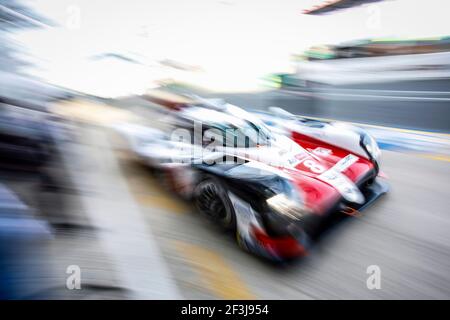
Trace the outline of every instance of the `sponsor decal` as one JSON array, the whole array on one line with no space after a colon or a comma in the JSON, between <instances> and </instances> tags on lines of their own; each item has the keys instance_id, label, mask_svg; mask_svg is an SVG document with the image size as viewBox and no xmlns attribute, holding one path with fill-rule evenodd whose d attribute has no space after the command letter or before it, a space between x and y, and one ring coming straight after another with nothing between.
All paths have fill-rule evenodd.
<instances>
[{"instance_id":1,"label":"sponsor decal","mask_svg":"<svg viewBox=\"0 0 450 320\"><path fill-rule=\"evenodd\" d=\"M332 150L326 148L320 147L318 147L312 151L315 154L319 156L327 156L331 154L332 154Z\"/></svg>"},{"instance_id":2,"label":"sponsor decal","mask_svg":"<svg viewBox=\"0 0 450 320\"><path fill-rule=\"evenodd\" d=\"M334 165L332 169L336 170L334 171L342 172L344 171L356 162L358 161L359 157L356 156L352 154L348 154L347 156L343 158Z\"/></svg>"},{"instance_id":3,"label":"sponsor decal","mask_svg":"<svg viewBox=\"0 0 450 320\"><path fill-rule=\"evenodd\" d=\"M346 200L352 202L356 203L360 203L360 204L364 202L364 197L360 191L354 183L344 175L337 171L332 168L319 175L318 178L334 187Z\"/></svg>"}]
</instances>

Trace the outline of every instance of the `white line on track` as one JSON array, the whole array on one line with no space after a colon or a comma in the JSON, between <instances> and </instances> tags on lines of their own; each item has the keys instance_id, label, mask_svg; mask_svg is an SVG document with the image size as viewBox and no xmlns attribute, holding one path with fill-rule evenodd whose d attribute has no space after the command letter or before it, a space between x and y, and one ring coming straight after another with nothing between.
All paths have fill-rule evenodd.
<instances>
[{"instance_id":1,"label":"white line on track","mask_svg":"<svg viewBox=\"0 0 450 320\"><path fill-rule=\"evenodd\" d=\"M450 97L421 97L407 96L385 95L368 94L360 93L353 93L321 92L320 90L315 92L303 92L288 90L284 90L282 91L293 95L304 96L313 96L318 98L335 97L347 98L360 99L360 98L369 99L399 100L418 101L450 101Z\"/></svg>"}]
</instances>

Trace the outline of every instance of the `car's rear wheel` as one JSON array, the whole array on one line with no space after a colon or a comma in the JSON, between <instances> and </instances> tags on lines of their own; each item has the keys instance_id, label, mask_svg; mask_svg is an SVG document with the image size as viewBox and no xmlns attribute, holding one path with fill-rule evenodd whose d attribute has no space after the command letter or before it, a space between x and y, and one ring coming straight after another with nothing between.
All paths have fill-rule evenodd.
<instances>
[{"instance_id":1,"label":"car's rear wheel","mask_svg":"<svg viewBox=\"0 0 450 320\"><path fill-rule=\"evenodd\" d=\"M195 204L198 210L216 222L227 230L234 230L236 227L236 216L230 199L223 185L217 178L211 177L207 177L200 182L195 188L194 193L194 198Z\"/></svg>"}]
</instances>

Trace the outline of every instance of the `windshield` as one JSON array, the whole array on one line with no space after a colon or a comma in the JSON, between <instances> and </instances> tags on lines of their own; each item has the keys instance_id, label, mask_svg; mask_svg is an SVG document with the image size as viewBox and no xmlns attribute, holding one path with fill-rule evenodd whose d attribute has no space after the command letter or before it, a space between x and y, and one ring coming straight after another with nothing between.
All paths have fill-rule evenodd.
<instances>
[{"instance_id":1,"label":"windshield","mask_svg":"<svg viewBox=\"0 0 450 320\"><path fill-rule=\"evenodd\" d=\"M222 128L227 146L242 147L255 147L263 145L269 145L275 139L268 128L263 125L257 125L253 123L246 121L245 124L239 127L229 126Z\"/></svg>"}]
</instances>

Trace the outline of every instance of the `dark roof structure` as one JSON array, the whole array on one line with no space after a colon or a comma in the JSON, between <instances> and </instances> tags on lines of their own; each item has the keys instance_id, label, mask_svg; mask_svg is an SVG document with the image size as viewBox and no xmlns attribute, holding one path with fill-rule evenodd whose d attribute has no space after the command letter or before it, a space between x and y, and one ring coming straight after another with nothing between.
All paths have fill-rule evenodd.
<instances>
[{"instance_id":1,"label":"dark roof structure","mask_svg":"<svg viewBox=\"0 0 450 320\"><path fill-rule=\"evenodd\" d=\"M308 9L303 10L304 15L305 14L318 15L322 14L331 13L338 10L344 9L361 5L369 3L378 2L384 0L330 0L324 1L319 4Z\"/></svg>"}]
</instances>

